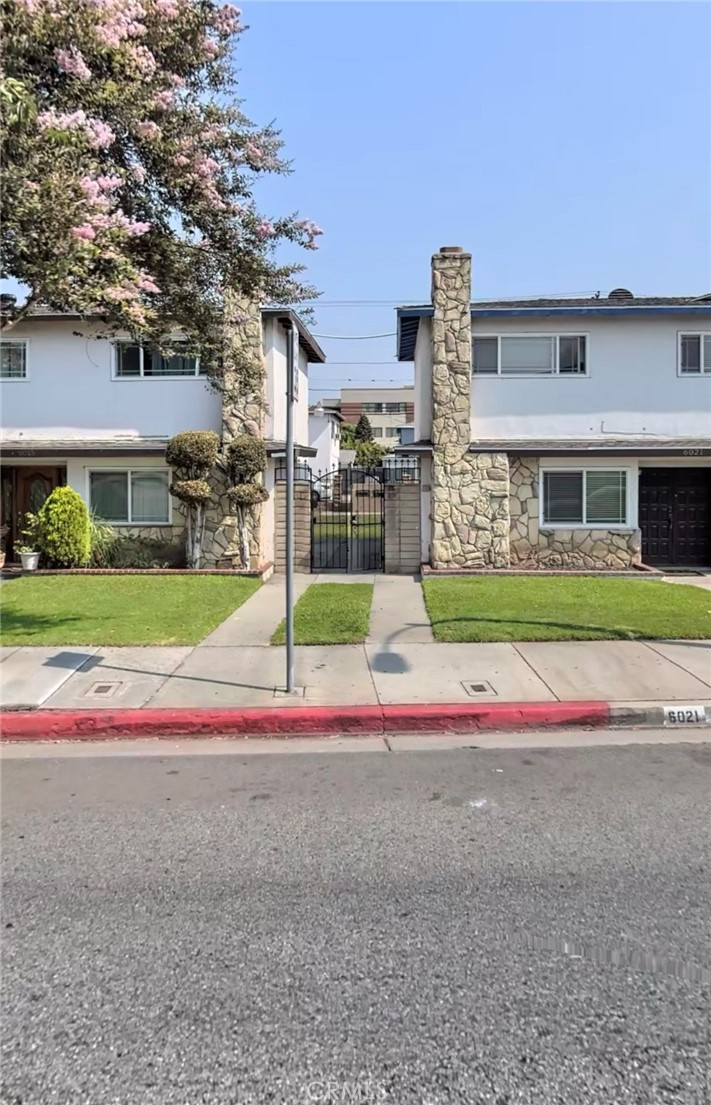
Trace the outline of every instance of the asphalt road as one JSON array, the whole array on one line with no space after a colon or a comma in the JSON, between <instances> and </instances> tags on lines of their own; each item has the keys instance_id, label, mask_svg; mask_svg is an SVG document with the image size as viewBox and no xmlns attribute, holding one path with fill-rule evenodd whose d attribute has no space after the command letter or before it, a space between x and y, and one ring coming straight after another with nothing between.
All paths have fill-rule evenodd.
<instances>
[{"instance_id":1,"label":"asphalt road","mask_svg":"<svg viewBox=\"0 0 711 1105\"><path fill-rule=\"evenodd\" d=\"M708 1103L711 1099L710 783L711 745L375 754L29 759L4 763L4 1080L3 1105L211 1105L294 1102L493 1103L505 1105Z\"/></svg>"}]
</instances>

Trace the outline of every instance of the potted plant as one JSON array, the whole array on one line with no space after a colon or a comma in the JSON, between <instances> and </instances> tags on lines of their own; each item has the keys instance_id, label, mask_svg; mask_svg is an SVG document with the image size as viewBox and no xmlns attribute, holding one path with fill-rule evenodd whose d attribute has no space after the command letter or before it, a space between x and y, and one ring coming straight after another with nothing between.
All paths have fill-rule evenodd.
<instances>
[{"instance_id":1,"label":"potted plant","mask_svg":"<svg viewBox=\"0 0 711 1105\"><path fill-rule=\"evenodd\" d=\"M37 570L40 556L39 545L39 532L40 524L36 515L28 512L25 516L25 525L21 532L25 539L25 543L16 545L15 550L19 556L23 571L32 571Z\"/></svg>"},{"instance_id":2,"label":"potted plant","mask_svg":"<svg viewBox=\"0 0 711 1105\"><path fill-rule=\"evenodd\" d=\"M19 555L23 571L33 571L38 568L40 553L28 545L16 545L16 551Z\"/></svg>"}]
</instances>

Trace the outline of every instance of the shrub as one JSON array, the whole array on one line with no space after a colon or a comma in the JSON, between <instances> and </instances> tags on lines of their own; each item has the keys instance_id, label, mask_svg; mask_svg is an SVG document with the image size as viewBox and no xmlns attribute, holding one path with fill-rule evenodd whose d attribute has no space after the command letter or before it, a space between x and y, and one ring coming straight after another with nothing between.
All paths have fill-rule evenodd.
<instances>
[{"instance_id":1,"label":"shrub","mask_svg":"<svg viewBox=\"0 0 711 1105\"><path fill-rule=\"evenodd\" d=\"M51 565L61 567L79 567L88 563L91 551L89 514L86 504L79 494L70 487L57 487L49 496L38 512L40 550Z\"/></svg>"},{"instance_id":2,"label":"shrub","mask_svg":"<svg viewBox=\"0 0 711 1105\"><path fill-rule=\"evenodd\" d=\"M110 567L112 554L119 540L119 536L112 526L100 518L95 512L91 510L89 518L90 553L92 566L97 568Z\"/></svg>"},{"instance_id":3,"label":"shrub","mask_svg":"<svg viewBox=\"0 0 711 1105\"><path fill-rule=\"evenodd\" d=\"M266 467L267 460L266 447L263 439L250 435L244 434L237 437L227 449L228 470L231 481L228 494L236 510L242 567L248 571L251 564L250 545L248 527L248 510L267 500L269 495L265 487L256 481Z\"/></svg>"},{"instance_id":4,"label":"shrub","mask_svg":"<svg viewBox=\"0 0 711 1105\"><path fill-rule=\"evenodd\" d=\"M211 489L208 478L217 461L220 442L218 435L212 431L184 431L171 438L166 447L166 461L174 469L176 477L171 487L171 493L186 505L186 560L189 568L200 568L205 525L205 505L211 497Z\"/></svg>"},{"instance_id":5,"label":"shrub","mask_svg":"<svg viewBox=\"0 0 711 1105\"><path fill-rule=\"evenodd\" d=\"M265 442L260 438L245 434L237 437L228 447L228 461L235 484L245 484L249 483L266 468L267 460Z\"/></svg>"},{"instance_id":6,"label":"shrub","mask_svg":"<svg viewBox=\"0 0 711 1105\"><path fill-rule=\"evenodd\" d=\"M216 463L220 443L218 435L212 431L184 431L176 435L169 440L166 450L166 461L168 465L184 473L184 479L204 478L205 470L210 470Z\"/></svg>"}]
</instances>

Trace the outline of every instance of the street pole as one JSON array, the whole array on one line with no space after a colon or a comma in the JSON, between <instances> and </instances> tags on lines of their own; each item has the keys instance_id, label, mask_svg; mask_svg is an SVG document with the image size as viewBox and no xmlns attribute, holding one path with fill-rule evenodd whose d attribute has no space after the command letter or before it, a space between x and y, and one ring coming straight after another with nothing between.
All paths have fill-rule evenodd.
<instances>
[{"instance_id":1,"label":"street pole","mask_svg":"<svg viewBox=\"0 0 711 1105\"><path fill-rule=\"evenodd\" d=\"M294 598L294 442L293 438L294 430L293 424L294 404L296 397L296 374L298 370L298 352L297 331L294 323L291 319L287 335L286 443L286 620L286 693L294 693L294 620L293 616Z\"/></svg>"}]
</instances>

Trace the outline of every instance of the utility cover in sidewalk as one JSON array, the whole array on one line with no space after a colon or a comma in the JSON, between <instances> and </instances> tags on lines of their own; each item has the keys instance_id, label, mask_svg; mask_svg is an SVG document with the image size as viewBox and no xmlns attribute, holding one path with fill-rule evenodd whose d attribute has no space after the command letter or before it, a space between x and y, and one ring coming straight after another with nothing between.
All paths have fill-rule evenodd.
<instances>
[{"instance_id":1,"label":"utility cover in sidewalk","mask_svg":"<svg viewBox=\"0 0 711 1105\"><path fill-rule=\"evenodd\" d=\"M85 692L85 696L90 697L109 697L115 694L118 689L122 686L122 682L100 682L94 684Z\"/></svg>"},{"instance_id":2,"label":"utility cover in sidewalk","mask_svg":"<svg viewBox=\"0 0 711 1105\"><path fill-rule=\"evenodd\" d=\"M468 695L474 697L485 695L496 696L497 693L489 682L482 680L474 682L462 682L462 686Z\"/></svg>"}]
</instances>

